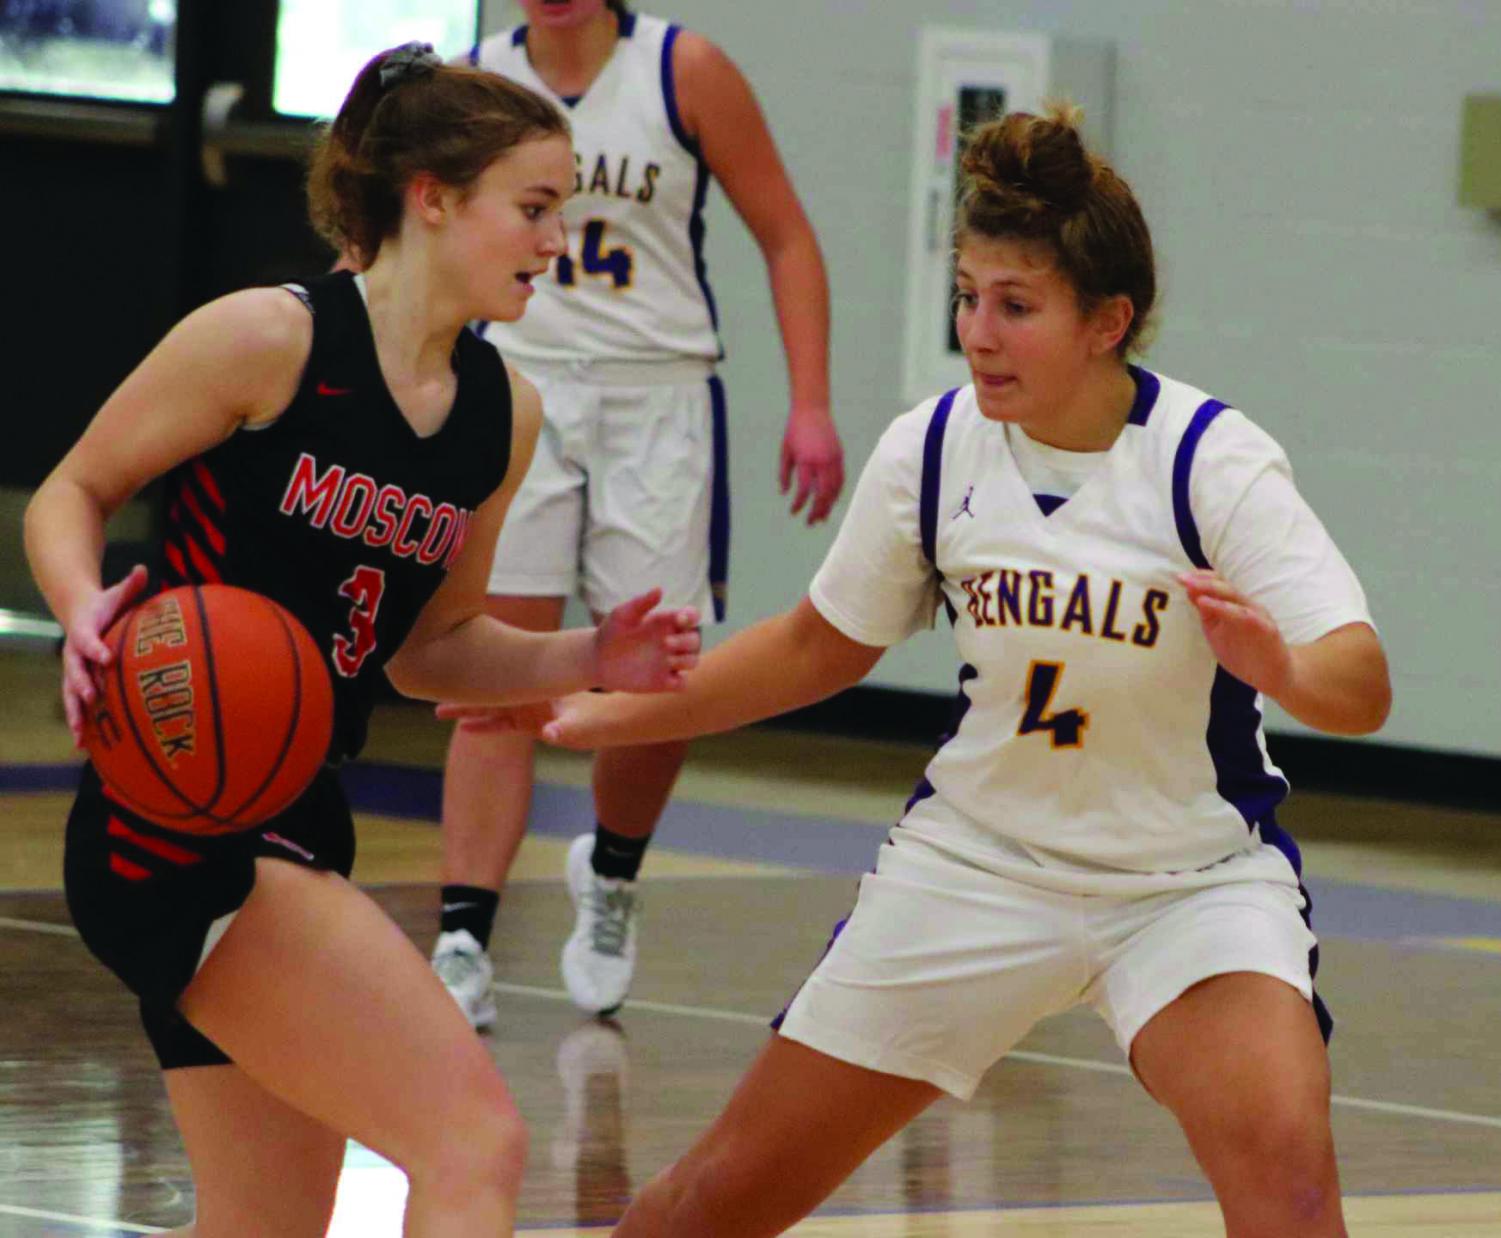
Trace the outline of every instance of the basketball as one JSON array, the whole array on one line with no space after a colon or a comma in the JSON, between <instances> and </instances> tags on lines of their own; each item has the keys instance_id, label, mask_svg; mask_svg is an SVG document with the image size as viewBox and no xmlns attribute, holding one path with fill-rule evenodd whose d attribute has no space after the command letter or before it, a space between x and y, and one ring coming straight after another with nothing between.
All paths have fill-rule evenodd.
<instances>
[{"instance_id":1,"label":"basketball","mask_svg":"<svg viewBox=\"0 0 1501 1238\"><path fill-rule=\"evenodd\" d=\"M257 826L289 806L307 787L326 758L332 730L333 698L329 674L307 629L280 605L254 592L221 584L168 589L119 617L104 636L113 658L101 673L101 689L85 723L84 744L107 790L132 811L164 827L199 835L227 834Z\"/></svg>"}]
</instances>

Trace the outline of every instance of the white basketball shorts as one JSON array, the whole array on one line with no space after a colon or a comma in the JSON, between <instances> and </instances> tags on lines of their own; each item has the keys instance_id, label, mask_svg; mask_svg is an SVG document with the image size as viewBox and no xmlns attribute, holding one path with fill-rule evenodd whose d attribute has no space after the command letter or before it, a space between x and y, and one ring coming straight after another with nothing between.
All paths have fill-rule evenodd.
<instances>
[{"instance_id":1,"label":"white basketball shorts","mask_svg":"<svg viewBox=\"0 0 1501 1238\"><path fill-rule=\"evenodd\" d=\"M1304 903L1295 878L1285 884L1260 878L1235 880L1238 857L1223 862L1220 884L1135 898L1079 895L1038 888L955 860L898 827L881 850L876 871L863 877L855 909L783 1017L781 1034L838 1059L877 1071L923 1080L961 1099L970 1098L984 1074L1042 1018L1087 1003L1106 1020L1127 1058L1135 1036L1150 1019L1194 984L1220 974L1245 970L1279 978L1313 1000L1309 953L1316 941L1301 915ZM1264 858L1250 851L1244 868L1265 870Z\"/></svg>"},{"instance_id":2,"label":"white basketball shorts","mask_svg":"<svg viewBox=\"0 0 1501 1238\"><path fill-rule=\"evenodd\" d=\"M654 586L663 588L663 606L696 606L707 624L723 617L728 545L728 488L724 388L705 361L541 365L521 361L516 364L541 393L544 417L534 459L507 515L497 545L488 591L498 596L578 596L593 612L602 613Z\"/></svg>"}]
</instances>

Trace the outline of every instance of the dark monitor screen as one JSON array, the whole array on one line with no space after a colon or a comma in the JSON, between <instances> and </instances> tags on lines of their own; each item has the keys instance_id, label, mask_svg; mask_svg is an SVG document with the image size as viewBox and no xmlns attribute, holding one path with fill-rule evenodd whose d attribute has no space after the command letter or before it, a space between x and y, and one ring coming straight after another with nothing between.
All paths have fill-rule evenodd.
<instances>
[{"instance_id":1,"label":"dark monitor screen","mask_svg":"<svg viewBox=\"0 0 1501 1238\"><path fill-rule=\"evenodd\" d=\"M360 68L379 50L411 41L431 43L446 60L464 54L479 40L480 6L477 0L280 0L272 102L276 112L291 116L330 117L336 113Z\"/></svg>"},{"instance_id":2,"label":"dark monitor screen","mask_svg":"<svg viewBox=\"0 0 1501 1238\"><path fill-rule=\"evenodd\" d=\"M177 0L0 0L0 90L143 103L168 103L175 97L174 47Z\"/></svg>"}]
</instances>

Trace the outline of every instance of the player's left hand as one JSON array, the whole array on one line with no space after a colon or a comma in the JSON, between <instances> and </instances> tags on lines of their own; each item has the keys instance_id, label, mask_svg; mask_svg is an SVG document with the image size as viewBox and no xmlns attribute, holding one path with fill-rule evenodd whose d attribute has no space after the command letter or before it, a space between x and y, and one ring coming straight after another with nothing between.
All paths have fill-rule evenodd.
<instances>
[{"instance_id":1,"label":"player's left hand","mask_svg":"<svg viewBox=\"0 0 1501 1238\"><path fill-rule=\"evenodd\" d=\"M780 454L779 484L781 494L788 494L795 474L797 487L790 511L795 516L807 505L807 522L810 527L827 518L843 487L844 479L842 446L829 409L821 407L803 406L794 408L789 416Z\"/></svg>"},{"instance_id":2,"label":"player's left hand","mask_svg":"<svg viewBox=\"0 0 1501 1238\"><path fill-rule=\"evenodd\" d=\"M1284 693L1291 680L1293 667L1291 652L1269 613L1237 591L1214 571L1196 570L1178 576L1199 614L1205 634L1220 665L1233 676L1275 700Z\"/></svg>"},{"instance_id":3,"label":"player's left hand","mask_svg":"<svg viewBox=\"0 0 1501 1238\"><path fill-rule=\"evenodd\" d=\"M613 609L595 629L593 684L609 690L643 693L675 690L683 687L683 675L697 663L700 646L699 614L693 607L659 611L653 610L661 599L662 589L654 589Z\"/></svg>"}]
</instances>

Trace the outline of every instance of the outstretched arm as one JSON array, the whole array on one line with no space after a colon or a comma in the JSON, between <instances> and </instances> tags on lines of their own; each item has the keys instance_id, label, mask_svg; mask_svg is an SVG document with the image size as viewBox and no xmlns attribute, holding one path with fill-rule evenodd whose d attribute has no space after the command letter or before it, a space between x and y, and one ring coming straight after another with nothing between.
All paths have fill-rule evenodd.
<instances>
[{"instance_id":1,"label":"outstretched arm","mask_svg":"<svg viewBox=\"0 0 1501 1238\"><path fill-rule=\"evenodd\" d=\"M512 371L512 461L503 483L473 516L464 546L446 580L425 606L407 639L384 667L392 683L403 694L421 699L492 705L542 700L600 685L628 692L657 692L681 687L683 672L696 664L699 642L697 613L691 608L653 612L661 590L652 590L616 608L598 627L551 633L530 632L503 624L484 613L484 596L495 545L507 510L529 466L542 420L541 401L533 385Z\"/></svg>"},{"instance_id":2,"label":"outstretched arm","mask_svg":"<svg viewBox=\"0 0 1501 1238\"><path fill-rule=\"evenodd\" d=\"M856 643L835 629L806 598L792 610L756 623L712 651L686 676L682 690L665 697L581 694L559 701L554 707L497 716L447 707L439 708L440 717L472 718L471 725L483 729L532 729L549 742L567 747L586 748L667 741L726 731L813 703L859 682L877 662L885 649Z\"/></svg>"}]
</instances>

